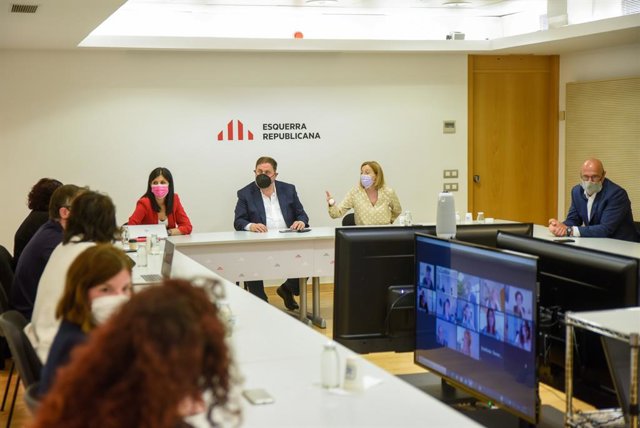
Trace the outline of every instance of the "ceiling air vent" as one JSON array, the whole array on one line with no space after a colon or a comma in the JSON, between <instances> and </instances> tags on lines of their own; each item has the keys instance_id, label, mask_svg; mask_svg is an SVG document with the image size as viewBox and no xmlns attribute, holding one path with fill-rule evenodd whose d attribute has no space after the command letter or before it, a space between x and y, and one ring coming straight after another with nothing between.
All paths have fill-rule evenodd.
<instances>
[{"instance_id":1,"label":"ceiling air vent","mask_svg":"<svg viewBox=\"0 0 640 428\"><path fill-rule=\"evenodd\" d=\"M32 13L30 14L36 13L37 9L38 9L38 5L13 4L12 3L11 9L11 13Z\"/></svg>"}]
</instances>

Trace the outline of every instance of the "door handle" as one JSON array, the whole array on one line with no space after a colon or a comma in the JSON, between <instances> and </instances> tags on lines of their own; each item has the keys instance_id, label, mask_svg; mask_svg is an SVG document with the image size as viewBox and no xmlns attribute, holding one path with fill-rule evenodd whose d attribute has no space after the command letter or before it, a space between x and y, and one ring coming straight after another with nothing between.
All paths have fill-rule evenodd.
<instances>
[{"instance_id":1,"label":"door handle","mask_svg":"<svg viewBox=\"0 0 640 428\"><path fill-rule=\"evenodd\" d=\"M480 183L480 176L478 175L474 175L473 178L474 183Z\"/></svg>"}]
</instances>

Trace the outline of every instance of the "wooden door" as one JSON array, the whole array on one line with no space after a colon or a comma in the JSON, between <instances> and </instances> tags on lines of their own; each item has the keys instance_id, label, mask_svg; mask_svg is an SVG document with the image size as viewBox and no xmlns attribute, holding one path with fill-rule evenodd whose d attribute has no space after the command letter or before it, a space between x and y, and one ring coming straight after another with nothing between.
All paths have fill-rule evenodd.
<instances>
[{"instance_id":1,"label":"wooden door","mask_svg":"<svg viewBox=\"0 0 640 428\"><path fill-rule=\"evenodd\" d=\"M558 56L509 55L505 56L490 56L470 55L469 60L469 170L469 212L483 211L487 217L545 224L549 218L556 217L557 207L558 145Z\"/></svg>"}]
</instances>

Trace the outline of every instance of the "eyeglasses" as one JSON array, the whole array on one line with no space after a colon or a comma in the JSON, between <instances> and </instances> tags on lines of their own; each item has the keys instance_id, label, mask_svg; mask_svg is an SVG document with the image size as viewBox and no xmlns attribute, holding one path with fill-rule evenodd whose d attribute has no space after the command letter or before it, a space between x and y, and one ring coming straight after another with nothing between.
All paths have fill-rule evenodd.
<instances>
[{"instance_id":1,"label":"eyeglasses","mask_svg":"<svg viewBox=\"0 0 640 428\"><path fill-rule=\"evenodd\" d=\"M581 175L581 179L584 181L599 182L602 178L602 176L598 175Z\"/></svg>"}]
</instances>

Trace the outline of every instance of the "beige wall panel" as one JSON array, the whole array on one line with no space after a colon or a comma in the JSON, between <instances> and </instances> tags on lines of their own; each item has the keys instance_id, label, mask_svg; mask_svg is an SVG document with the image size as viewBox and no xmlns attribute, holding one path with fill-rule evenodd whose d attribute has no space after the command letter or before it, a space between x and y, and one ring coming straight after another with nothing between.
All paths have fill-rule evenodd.
<instances>
[{"instance_id":1,"label":"beige wall panel","mask_svg":"<svg viewBox=\"0 0 640 428\"><path fill-rule=\"evenodd\" d=\"M640 182L638 175L640 168L640 77L622 79L572 83L567 84L565 176L565 206L570 207L570 189L579 182L579 168L583 161L590 157L597 157L603 161L608 178L625 188L631 200L635 219L640 221Z\"/></svg>"}]
</instances>

